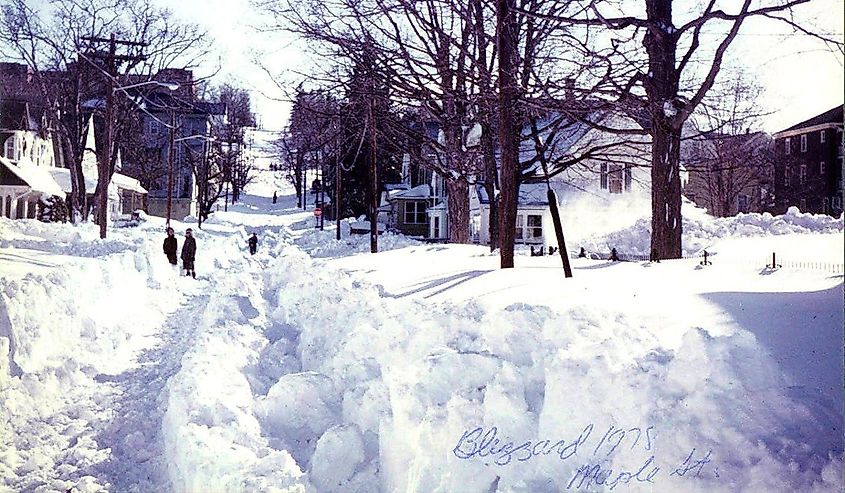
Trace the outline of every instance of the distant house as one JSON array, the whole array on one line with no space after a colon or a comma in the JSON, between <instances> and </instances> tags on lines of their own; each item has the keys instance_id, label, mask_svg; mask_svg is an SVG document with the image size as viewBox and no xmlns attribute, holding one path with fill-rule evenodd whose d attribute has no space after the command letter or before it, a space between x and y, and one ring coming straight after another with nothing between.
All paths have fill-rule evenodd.
<instances>
[{"instance_id":1,"label":"distant house","mask_svg":"<svg viewBox=\"0 0 845 493\"><path fill-rule=\"evenodd\" d=\"M26 101L12 100L1 100L0 105L0 142L3 148L0 157L0 215L11 219L22 218L37 218L39 205L41 201L52 196L62 196L64 192L49 172L55 165L52 136L46 125L42 110Z\"/></svg>"},{"instance_id":2,"label":"distant house","mask_svg":"<svg viewBox=\"0 0 845 493\"><path fill-rule=\"evenodd\" d=\"M727 217L742 213L771 211L774 206L774 164L771 158L771 139L765 132L747 132L734 135L719 133L710 133L686 140L682 144L682 159L690 177L683 191L684 195L700 207L707 209L710 214L719 217Z\"/></svg>"},{"instance_id":3,"label":"distant house","mask_svg":"<svg viewBox=\"0 0 845 493\"><path fill-rule=\"evenodd\" d=\"M598 195L650 193L650 173L646 165L649 155L648 137L642 136L622 136L602 131L599 127L642 128L641 124L631 118L616 116L605 110L590 108L567 115L551 110L536 119L537 133L545 148L544 158L549 162L549 181L552 188L559 191L575 189ZM419 236L423 230L421 209L426 203L427 233L423 237L434 240L448 240L448 201L443 177L424 168L427 159L436 159L435 150L430 147L418 150L416 160L403 159L403 176L407 191L388 193L390 207L383 205L381 210L385 221L393 225L394 229ZM546 176L540 162L530 126L524 124L519 156L525 182L521 187L518 206L516 242L523 244L544 244L547 238L554 238L546 233L550 218L545 186ZM481 185L482 177L473 175L470 179L470 237L477 243L489 243L489 198ZM441 139L437 124L429 123L416 129L432 140ZM480 128L467 129L466 146L476 146L480 138Z\"/></svg>"},{"instance_id":4,"label":"distant house","mask_svg":"<svg viewBox=\"0 0 845 493\"><path fill-rule=\"evenodd\" d=\"M423 184L412 188L386 187L385 198L386 204L379 210L385 212L384 221L389 229L414 237L429 238L429 226L428 209L433 206L434 198L430 185Z\"/></svg>"},{"instance_id":5,"label":"distant house","mask_svg":"<svg viewBox=\"0 0 845 493\"><path fill-rule=\"evenodd\" d=\"M642 124L632 118L613 114L606 110L589 108L576 111L571 115L555 112L550 112L537 119L537 128L544 147L551 182L558 182L598 195L608 195L634 193L650 193L649 152L650 148L648 138L644 136L623 136L604 131L600 127L627 129L642 128ZM523 128L523 138L520 148L520 162L530 164L525 173L528 181L544 181L544 171L538 159L535 143L525 137L532 134L527 126Z\"/></svg>"},{"instance_id":6,"label":"distant house","mask_svg":"<svg viewBox=\"0 0 845 493\"><path fill-rule=\"evenodd\" d=\"M71 191L70 170L63 167L61 156L54 155L54 136L47 124L46 103L33 71L23 64L3 62L0 66L0 91L5 97L0 103L0 125L3 137L2 167L3 183L12 185L0 191L3 200L2 211L6 217L37 217L36 204L50 196L57 196L66 200ZM89 203L93 204L93 195L98 183L97 160L98 145L102 145L102 139L96 139L95 132L100 133L103 129L102 121L97 125L92 111L103 103L102 98L92 98L82 103L83 111L88 110L88 119L82 161L82 166ZM120 213L129 213L142 206L146 191L137 180L121 174L118 155L117 171L113 174L109 189L109 218L114 221ZM62 71L49 71L40 73L51 84L59 85L68 75ZM25 182L32 190L23 195L24 191L21 181Z\"/></svg>"},{"instance_id":7,"label":"distant house","mask_svg":"<svg viewBox=\"0 0 845 493\"><path fill-rule=\"evenodd\" d=\"M774 169L775 213L783 213L791 206L796 206L803 212L807 212L837 216L843 212L843 171L845 155L843 151L843 105L837 107L774 134L776 162Z\"/></svg>"},{"instance_id":8,"label":"distant house","mask_svg":"<svg viewBox=\"0 0 845 493\"><path fill-rule=\"evenodd\" d=\"M123 163L126 173L139 178L144 177L148 183L149 193L147 203L150 215L167 216L168 190L171 189L171 219L181 219L187 216L195 216L198 212L198 198L200 194L198 175L208 164L207 157L210 151L209 140L215 127L219 128L226 121L226 105L197 100L194 93L194 83L191 71L186 70L166 69L156 75L155 79L179 84L179 89L175 91L160 89L145 93L143 97L145 110L138 113L142 135L137 145L143 148L129 150L133 158ZM140 162L139 156L146 156L153 161L153 166L158 173L151 175L143 169L150 164ZM172 161L170 154L171 124L174 128L172 138L174 142Z\"/></svg>"},{"instance_id":9,"label":"distant house","mask_svg":"<svg viewBox=\"0 0 845 493\"><path fill-rule=\"evenodd\" d=\"M122 167L119 153L115 167L117 171L113 174L109 183L108 194L108 206L107 217L109 221L117 220L121 215L130 214L143 207L144 196L148 191L135 179L119 172ZM87 129L85 133L85 144L82 157L82 170L84 178L87 199L95 211L98 206L94 195L99 181L97 153L102 139L97 138L97 127L93 117L89 117ZM66 198L71 192L71 186L70 169L55 167L49 170L55 180L61 187Z\"/></svg>"},{"instance_id":10,"label":"distant house","mask_svg":"<svg viewBox=\"0 0 845 493\"><path fill-rule=\"evenodd\" d=\"M515 236L515 244L544 245L547 239L555 239L552 227L547 196L547 185L543 183L523 183L519 190ZM490 244L489 232L490 216L490 200L484 188L480 185L475 185L470 192L471 236L474 243Z\"/></svg>"}]
</instances>

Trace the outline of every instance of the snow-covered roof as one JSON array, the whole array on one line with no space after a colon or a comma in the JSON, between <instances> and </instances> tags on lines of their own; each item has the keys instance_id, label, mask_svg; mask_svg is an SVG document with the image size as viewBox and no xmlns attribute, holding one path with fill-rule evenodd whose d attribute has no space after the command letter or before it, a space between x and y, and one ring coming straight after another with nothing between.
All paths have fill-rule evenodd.
<instances>
[{"instance_id":1,"label":"snow-covered roof","mask_svg":"<svg viewBox=\"0 0 845 493\"><path fill-rule=\"evenodd\" d=\"M111 182L121 189L130 190L137 193L144 194L148 193L146 189L143 188L138 180L134 178L124 175L120 173L114 173Z\"/></svg>"},{"instance_id":2,"label":"snow-covered roof","mask_svg":"<svg viewBox=\"0 0 845 493\"><path fill-rule=\"evenodd\" d=\"M390 195L390 200L399 199L407 200L414 199L425 199L431 197L431 190L429 184L423 184L410 189L402 191L391 196Z\"/></svg>"},{"instance_id":3,"label":"snow-covered roof","mask_svg":"<svg viewBox=\"0 0 845 493\"><path fill-rule=\"evenodd\" d=\"M63 195L62 189L46 168L31 165L25 166L17 166L4 157L0 156L0 162L9 169L12 173L25 182L35 191L51 195Z\"/></svg>"},{"instance_id":4,"label":"snow-covered roof","mask_svg":"<svg viewBox=\"0 0 845 493\"><path fill-rule=\"evenodd\" d=\"M129 190L137 193L144 194L149 192L142 187L140 183L137 179L118 173L113 173L110 184L119 189ZM49 168L49 172L65 193L71 193L71 187L70 170L66 168ZM98 176L91 177L90 173L85 175L86 194L94 194L98 183Z\"/></svg>"},{"instance_id":5,"label":"snow-covered roof","mask_svg":"<svg viewBox=\"0 0 845 493\"><path fill-rule=\"evenodd\" d=\"M49 171L53 178L60 186L64 193L70 193L72 189L71 185L70 170L66 168L50 168ZM95 192L97 184L97 179L85 176L86 194L92 194Z\"/></svg>"},{"instance_id":6,"label":"snow-covered roof","mask_svg":"<svg viewBox=\"0 0 845 493\"><path fill-rule=\"evenodd\" d=\"M533 205L542 206L548 205L547 194L547 187L545 183L523 183L520 187L518 201L519 206L529 206ZM483 186L477 183L476 188L480 204L489 204L490 200Z\"/></svg>"}]
</instances>

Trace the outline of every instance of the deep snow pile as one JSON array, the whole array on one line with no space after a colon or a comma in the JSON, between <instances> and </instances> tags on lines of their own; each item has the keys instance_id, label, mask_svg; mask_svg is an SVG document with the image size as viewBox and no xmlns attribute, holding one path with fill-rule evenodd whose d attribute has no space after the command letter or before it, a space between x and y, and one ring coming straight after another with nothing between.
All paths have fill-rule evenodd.
<instances>
[{"instance_id":1,"label":"deep snow pile","mask_svg":"<svg viewBox=\"0 0 845 493\"><path fill-rule=\"evenodd\" d=\"M312 257L318 258L323 257L333 257L370 252L370 238L368 234L349 234L349 226L350 220L343 220L341 224L341 231L342 235L340 240L336 240L336 233L334 229L322 231L312 226L314 220L306 220L297 225L305 228L296 241L296 245ZM378 251L387 251L419 244L420 242L403 235L390 232L386 232L378 236Z\"/></svg>"},{"instance_id":2,"label":"deep snow pile","mask_svg":"<svg viewBox=\"0 0 845 493\"><path fill-rule=\"evenodd\" d=\"M17 491L29 491L40 487L51 491L86 485L92 491L103 485L91 477L94 468L108 457L110 444L98 442L98 433L113 417L113 410L108 408L114 397L114 389L98 385L103 376L118 374L130 364L136 351L142 347L182 297L167 284L173 275L164 264L152 260L159 257L157 245L138 238L98 239L96 225L76 226L0 219L4 247L53 250L66 256L47 273L31 273L21 278L0 276L0 432L0 484ZM99 261L92 258L107 255Z\"/></svg>"},{"instance_id":3,"label":"deep snow pile","mask_svg":"<svg viewBox=\"0 0 845 493\"><path fill-rule=\"evenodd\" d=\"M843 229L843 214L839 218L800 212L794 207L790 208L786 214L774 216L768 213L751 213L723 218L716 218L686 202L684 206L682 247L684 255L695 255L722 239L736 237L818 233L841 233ZM649 218L640 218L632 225L618 230L597 235L591 235L584 238L575 237L569 248L575 251L582 245L587 251L606 253L612 248L616 248L618 252L633 255L648 255L651 229Z\"/></svg>"},{"instance_id":4,"label":"deep snow pile","mask_svg":"<svg viewBox=\"0 0 845 493\"><path fill-rule=\"evenodd\" d=\"M756 288L763 277L779 285L771 297L785 297L801 278L841 290L841 278L762 275L752 266L725 283L723 272L668 262L652 267L584 261L567 297L538 285L553 258L528 258L539 263L505 271L434 272L430 264L496 262L483 246L423 245L400 236L379 236L381 253L359 272L340 268L325 258L370 250L367 235L334 240L334 231L316 231L306 213L291 210L290 196L269 208L267 196L246 196L241 204L207 222L197 234L199 280L174 278L162 256L160 224L112 232L110 240L97 240L95 226L44 225L33 221L0 221L1 261L34 262L36 251L51 256L48 270L0 280L0 359L0 489L59 491L285 491L298 492L459 491L463 492L654 491L748 492L841 491L843 484L841 416L831 416L823 395L802 399L781 363L748 328L687 288L694 282ZM842 220L792 213L778 217L746 215L725 221L688 214L689 232L707 241L761 234L842 231ZM370 281L380 276L407 277L411 293L438 292L437 300L394 293ZM650 295L648 286L680 272L676 299ZM248 230L260 230L259 253L253 257L244 253ZM784 340L800 345L820 334L788 335L794 328L786 320ZM483 303L480 294L504 289L509 289L500 305ZM612 299L584 294L610 280ZM752 310L745 298L719 291L713 293ZM630 248L643 243L643 232L631 227ZM476 287L475 297L458 297L455 292ZM602 235L617 226L608 216ZM832 288L817 297L827 304ZM264 194L279 184L266 180Z\"/></svg>"},{"instance_id":5,"label":"deep snow pile","mask_svg":"<svg viewBox=\"0 0 845 493\"><path fill-rule=\"evenodd\" d=\"M268 314L282 335L272 343L274 358L300 363L299 371L282 375L256 403L256 414L266 433L310 472L310 481L321 491L366 491L376 481L387 491L497 491L546 491L594 488L606 480L636 491L834 491L842 486L842 459L816 455L807 438L829 436L829 423L815 421L812 412L783 395L784 383L777 368L747 331L717 337L720 327L649 327L647 322L600 305L580 306L563 313L521 304L490 312L475 304L432 306L379 296L379 290L345 275L315 270L311 259L296 253L278 257L268 270L267 281L272 310ZM680 344L671 348L653 336L661 328L683 333Z\"/></svg>"}]
</instances>

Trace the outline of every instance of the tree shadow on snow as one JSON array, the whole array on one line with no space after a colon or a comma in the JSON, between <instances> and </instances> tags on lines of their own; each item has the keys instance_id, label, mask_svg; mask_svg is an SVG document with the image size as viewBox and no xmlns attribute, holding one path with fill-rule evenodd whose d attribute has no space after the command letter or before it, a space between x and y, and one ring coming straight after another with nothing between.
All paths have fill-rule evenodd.
<instances>
[{"instance_id":1,"label":"tree shadow on snow","mask_svg":"<svg viewBox=\"0 0 845 493\"><path fill-rule=\"evenodd\" d=\"M843 284L833 288L816 292L766 293L728 292L701 294L702 298L719 306L743 328L753 333L761 345L768 350L781 369L795 384L785 391L789 397L806 405L815 419L829 430L828 436L800 437L815 444L815 452L830 452L841 453L843 449L842 419L845 402L842 385L843 370Z\"/></svg>"}]
</instances>

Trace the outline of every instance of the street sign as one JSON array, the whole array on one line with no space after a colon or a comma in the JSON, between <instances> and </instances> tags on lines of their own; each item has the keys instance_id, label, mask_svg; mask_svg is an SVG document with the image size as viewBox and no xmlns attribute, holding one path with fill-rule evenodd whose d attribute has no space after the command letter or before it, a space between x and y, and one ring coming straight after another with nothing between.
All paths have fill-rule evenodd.
<instances>
[{"instance_id":1,"label":"street sign","mask_svg":"<svg viewBox=\"0 0 845 493\"><path fill-rule=\"evenodd\" d=\"M322 212L321 208L318 207L314 209L314 213L315 217L317 217L321 216Z\"/></svg>"}]
</instances>

